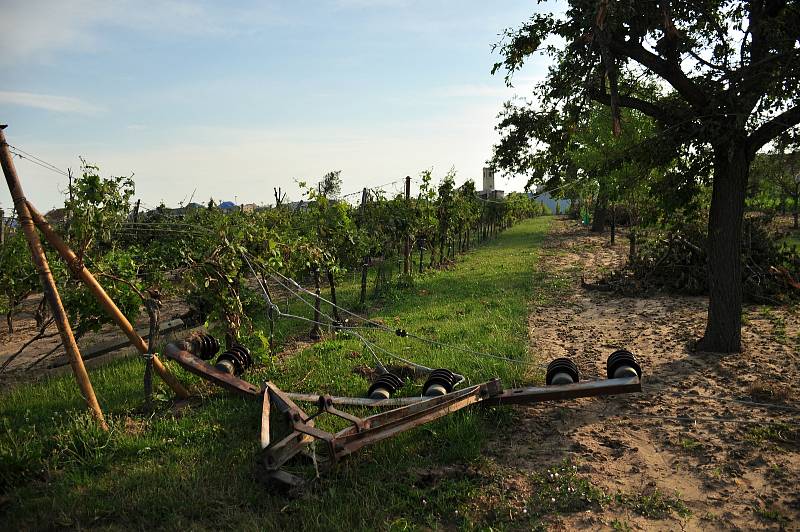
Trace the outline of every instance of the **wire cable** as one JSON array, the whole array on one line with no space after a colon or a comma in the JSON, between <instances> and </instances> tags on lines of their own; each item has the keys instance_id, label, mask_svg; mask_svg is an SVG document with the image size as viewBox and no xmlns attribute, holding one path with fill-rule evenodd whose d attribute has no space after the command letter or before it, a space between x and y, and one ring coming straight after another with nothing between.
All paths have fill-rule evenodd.
<instances>
[{"instance_id":1,"label":"wire cable","mask_svg":"<svg viewBox=\"0 0 800 532\"><path fill-rule=\"evenodd\" d=\"M12 152L16 151L15 155L21 158L26 159L52 171L59 173L69 178L69 174L55 165L17 147L7 143L6 144Z\"/></svg>"}]
</instances>

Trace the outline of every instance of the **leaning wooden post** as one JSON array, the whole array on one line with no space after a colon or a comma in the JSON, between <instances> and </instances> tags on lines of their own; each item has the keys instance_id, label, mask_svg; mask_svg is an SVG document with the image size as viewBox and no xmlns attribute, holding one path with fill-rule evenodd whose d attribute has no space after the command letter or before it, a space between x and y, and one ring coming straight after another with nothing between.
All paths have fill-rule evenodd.
<instances>
[{"instance_id":1,"label":"leaning wooden post","mask_svg":"<svg viewBox=\"0 0 800 532\"><path fill-rule=\"evenodd\" d=\"M128 320L92 274L49 224L42 214L37 211L30 203L26 201L26 206L32 218L47 240L56 250L66 263L74 275L82 280L92 293L100 304L136 348L144 355L148 355L148 345L138 334ZM153 356L153 366L159 376L173 391L179 398L189 398L189 393L156 356Z\"/></svg>"},{"instance_id":2,"label":"leaning wooden post","mask_svg":"<svg viewBox=\"0 0 800 532\"><path fill-rule=\"evenodd\" d=\"M16 209L19 222L24 233L47 300L81 392L90 410L102 428L109 430L96 397L71 328L37 232L34 226L28 207L3 131L8 126L0 125L0 163Z\"/></svg>"}]
</instances>

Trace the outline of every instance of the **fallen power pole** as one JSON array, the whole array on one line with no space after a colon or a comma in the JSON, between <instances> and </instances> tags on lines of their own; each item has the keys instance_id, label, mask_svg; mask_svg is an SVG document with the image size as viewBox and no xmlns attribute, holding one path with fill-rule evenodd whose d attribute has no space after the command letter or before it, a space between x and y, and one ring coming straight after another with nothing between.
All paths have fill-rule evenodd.
<instances>
[{"instance_id":1,"label":"fallen power pole","mask_svg":"<svg viewBox=\"0 0 800 532\"><path fill-rule=\"evenodd\" d=\"M608 380L580 382L577 367L568 359L555 359L548 367L547 386L503 390L499 379L434 396L371 399L322 395L287 393L268 381L261 388L242 379L238 375L247 368L247 364L234 368L219 361L232 353L222 353L215 366L208 363L218 348L218 341L207 335L200 335L182 342L168 344L164 354L187 370L236 394L262 403L262 416L260 436L262 462L268 480L290 487L301 486L305 481L282 468L293 458L304 454L316 441L323 444L322 460L328 467L365 446L383 440L461 409L479 403L489 406L534 404L538 402L641 392L641 369L633 355L621 349L610 356L607 363ZM334 405L349 405L379 407L398 407L372 416L361 418L340 410ZM335 433L322 430L313 423L323 413L348 421L348 427ZM316 402L317 411L309 415L293 401Z\"/></svg>"}]
</instances>

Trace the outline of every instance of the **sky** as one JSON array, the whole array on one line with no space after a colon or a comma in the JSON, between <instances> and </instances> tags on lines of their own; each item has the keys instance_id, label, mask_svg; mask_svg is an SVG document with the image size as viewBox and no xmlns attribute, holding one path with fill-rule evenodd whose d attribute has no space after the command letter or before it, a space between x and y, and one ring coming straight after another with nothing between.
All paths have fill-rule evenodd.
<instances>
[{"instance_id":1,"label":"sky","mask_svg":"<svg viewBox=\"0 0 800 532\"><path fill-rule=\"evenodd\" d=\"M273 202L273 187L281 187L291 201L302 198L297 181L315 182L329 170L342 170L343 194L432 170L437 181L453 166L459 183L471 178L480 185L481 171L498 136L494 128L503 102L516 95L525 96L546 73L546 63L538 55L515 79L513 88L506 87L502 76L489 73L498 56L491 48L505 28L518 26L538 8L529 2L498 0L492 2L444 0L319 0L245 2L64 0L4 0L0 20L0 69L0 119L9 143L64 170L79 171L79 155L100 167L103 175L134 175L137 196L145 206L214 200L264 204ZM68 178L15 157L15 163L28 199L43 211L62 204ZM496 189L523 190L525 176L497 177ZM11 198L3 186L0 206L11 209ZM386 187L388 194L401 189L399 184Z\"/></svg>"}]
</instances>

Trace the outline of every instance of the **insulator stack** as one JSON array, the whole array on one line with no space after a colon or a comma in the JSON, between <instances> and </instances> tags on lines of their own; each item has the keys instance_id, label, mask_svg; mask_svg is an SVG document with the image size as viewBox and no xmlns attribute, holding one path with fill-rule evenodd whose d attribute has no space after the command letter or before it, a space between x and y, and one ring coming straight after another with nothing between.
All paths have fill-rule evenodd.
<instances>
[{"instance_id":1,"label":"insulator stack","mask_svg":"<svg viewBox=\"0 0 800 532\"><path fill-rule=\"evenodd\" d=\"M245 347L238 343L234 342L229 349L220 354L215 365L216 368L236 376L240 375L245 371L253 364L253 360L249 350Z\"/></svg>"},{"instance_id":2,"label":"insulator stack","mask_svg":"<svg viewBox=\"0 0 800 532\"><path fill-rule=\"evenodd\" d=\"M641 378L642 372L641 367L637 361L634 354L624 349L620 349L611 354L608 358L607 363L607 376L609 379L616 378L625 378L636 377Z\"/></svg>"},{"instance_id":3,"label":"insulator stack","mask_svg":"<svg viewBox=\"0 0 800 532\"><path fill-rule=\"evenodd\" d=\"M437 396L441 396L452 392L454 387L458 381L458 377L452 372L446 369L436 369L431 372L427 380L423 386L423 396L433 397Z\"/></svg>"},{"instance_id":4,"label":"insulator stack","mask_svg":"<svg viewBox=\"0 0 800 532\"><path fill-rule=\"evenodd\" d=\"M191 352L196 356L204 360L210 360L218 352L220 347L217 339L209 334L202 334L192 338L189 340Z\"/></svg>"},{"instance_id":5,"label":"insulator stack","mask_svg":"<svg viewBox=\"0 0 800 532\"><path fill-rule=\"evenodd\" d=\"M400 377L390 372L388 372L381 375L370 387L367 393L368 397L372 399L387 399L395 392L404 385L404 381Z\"/></svg>"},{"instance_id":6,"label":"insulator stack","mask_svg":"<svg viewBox=\"0 0 800 532\"><path fill-rule=\"evenodd\" d=\"M548 364L546 375L546 385L558 385L573 384L579 382L580 376L577 366L570 358L556 358Z\"/></svg>"}]
</instances>

